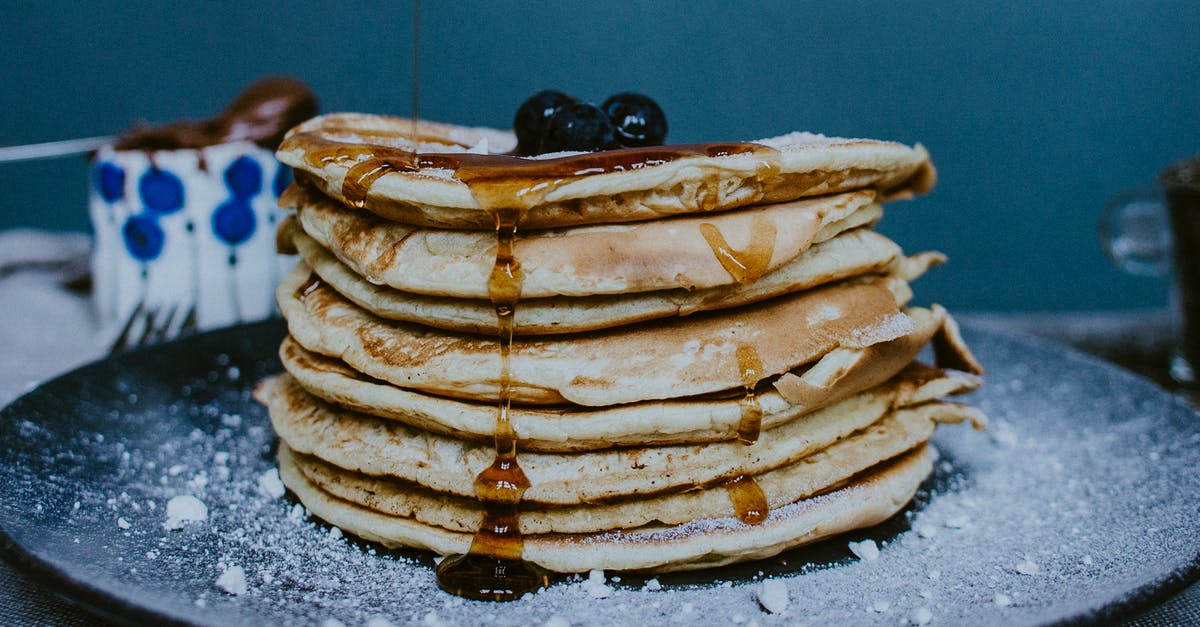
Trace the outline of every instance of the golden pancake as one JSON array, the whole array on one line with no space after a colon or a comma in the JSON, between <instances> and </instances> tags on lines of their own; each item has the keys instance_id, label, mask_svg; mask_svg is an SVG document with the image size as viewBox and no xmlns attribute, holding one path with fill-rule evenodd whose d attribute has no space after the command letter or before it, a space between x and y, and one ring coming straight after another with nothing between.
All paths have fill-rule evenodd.
<instances>
[{"instance_id":1,"label":"golden pancake","mask_svg":"<svg viewBox=\"0 0 1200 627\"><path fill-rule=\"evenodd\" d=\"M756 305L585 334L517 339L513 342L509 383L512 402L538 404L571 403L596 406L697 395L744 387L747 374L743 372L743 357L751 352L758 363L752 384L815 360L837 347L861 348L912 333L916 326L896 302L908 299L907 283L894 277L868 283L838 284L772 299ZM459 398L494 401L499 397L501 366L497 339L454 333L380 318L361 309L317 280L307 280L299 269L281 283L276 296L292 337L309 351L342 359L357 371L402 387Z\"/></svg>"},{"instance_id":2,"label":"golden pancake","mask_svg":"<svg viewBox=\"0 0 1200 627\"><path fill-rule=\"evenodd\" d=\"M569 454L522 451L519 464L531 484L522 502L560 505L598 502L613 498L662 493L740 475L753 476L793 463L873 423L893 409L912 405L947 387L940 377L918 383L901 379L886 383L762 432L754 445L733 440L712 443L616 448ZM396 421L381 419L339 408L314 398L287 375L268 380L259 386L258 396L266 405L278 436L294 450L362 474L393 476L440 492L469 497L475 494L474 478L491 464L495 453L490 442L467 441L412 428ZM963 384L948 393L966 392L974 386L953 377L948 382Z\"/></svg>"},{"instance_id":3,"label":"golden pancake","mask_svg":"<svg viewBox=\"0 0 1200 627\"><path fill-rule=\"evenodd\" d=\"M518 234L511 252L525 270L521 285L521 298L606 295L677 289L689 290L752 283L798 257L813 245L847 230L875 222L882 213L869 190L713 214L634 223L578 227ZM281 206L295 208L303 230L368 282L416 294L479 299L489 298L489 280L498 251L495 233L409 226L384 220L367 212L349 210L316 193L294 186L280 200Z\"/></svg>"},{"instance_id":4,"label":"golden pancake","mask_svg":"<svg viewBox=\"0 0 1200 627\"><path fill-rule=\"evenodd\" d=\"M969 409L953 404L936 402L891 412L872 425L798 461L752 477L742 476L739 482L752 481L763 494L766 507L774 510L820 492L884 460L892 458L928 441L938 423L959 422L972 417ZM620 499L604 503L551 507L530 505L522 509L520 521L521 534L588 533L656 525L674 525L707 518L727 518L741 515L725 485L728 479L715 485L701 486L686 491L635 499ZM308 480L333 496L387 515L411 518L425 524L460 532L472 532L480 527L485 512L475 499L439 493L388 477L375 477L342 469L314 457L297 455L281 444L280 457L294 455L293 462Z\"/></svg>"},{"instance_id":5,"label":"golden pancake","mask_svg":"<svg viewBox=\"0 0 1200 627\"><path fill-rule=\"evenodd\" d=\"M711 442L736 438L744 416L743 394L589 408L576 406L512 406L508 414L523 450L558 452L593 450L617 446ZM907 366L903 379L911 381L943 380L947 389L920 388L935 394L922 400L948 395L952 389L971 389L979 383L974 376L954 371L940 371L932 375L911 361L947 321L943 309L909 309L917 329L914 333L862 349L835 349L806 370L779 378L774 386L762 385L756 392L756 403L761 410L760 429L770 429L827 404L887 381ZM453 437L481 440L494 436L496 405L470 402L406 390L362 375L338 360L313 354L288 337L279 350L285 369L310 393L347 409L403 422L407 425Z\"/></svg>"},{"instance_id":6,"label":"golden pancake","mask_svg":"<svg viewBox=\"0 0 1200 627\"><path fill-rule=\"evenodd\" d=\"M930 190L936 177L925 148L867 139L833 138L798 132L756 142L658 147L526 158L503 155L516 145L511 132L353 113L339 113L316 117L293 129L278 149L277 158L297 170L298 179L309 182L345 206L359 206L389 220L416 225L487 230L494 229L496 209L520 210L522 228L532 229L645 220L687 213L703 213L860 189L879 189L887 200Z\"/></svg>"},{"instance_id":7,"label":"golden pancake","mask_svg":"<svg viewBox=\"0 0 1200 627\"><path fill-rule=\"evenodd\" d=\"M768 557L789 549L851 530L881 523L906 505L930 471L936 453L927 445L871 468L834 490L772 510L763 523L749 526L736 518L704 519L671 526L648 525L644 527L588 534L545 534L524 536L523 558L553 571L626 570L660 572L696 569ZM287 487L293 491L313 514L357 536L391 547L411 547L448 555L468 553L473 533L451 531L406 517L388 515L336 498L309 481L286 454L280 458L280 476Z\"/></svg>"},{"instance_id":8,"label":"golden pancake","mask_svg":"<svg viewBox=\"0 0 1200 627\"><path fill-rule=\"evenodd\" d=\"M698 290L679 289L604 296L523 299L514 315L515 335L542 335L600 330L647 320L751 304L765 299L864 274L892 274L910 281L944 258L935 252L902 258L899 247L885 237L860 227L813 246L794 260L748 285L737 284ZM289 235L308 266L325 282L360 307L383 318L412 322L447 330L495 335L498 331L494 305L488 300L428 296L401 291L367 282L298 228Z\"/></svg>"}]
</instances>

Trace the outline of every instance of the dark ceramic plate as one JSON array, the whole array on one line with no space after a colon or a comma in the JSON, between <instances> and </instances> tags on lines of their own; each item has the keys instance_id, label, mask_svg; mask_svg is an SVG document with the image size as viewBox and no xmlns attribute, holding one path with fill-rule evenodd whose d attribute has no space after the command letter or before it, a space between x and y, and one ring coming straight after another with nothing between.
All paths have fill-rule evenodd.
<instances>
[{"instance_id":1,"label":"dark ceramic plate","mask_svg":"<svg viewBox=\"0 0 1200 627\"><path fill-rule=\"evenodd\" d=\"M989 369L986 388L967 399L991 415L992 427L982 434L960 426L942 427L936 439L943 459L910 508L880 526L751 564L677 576L612 578L604 585L567 579L530 598L505 606L464 601L437 590L428 554L384 550L311 519L290 496L271 496L274 440L263 410L249 396L256 380L280 368L274 354L284 326L275 321L214 332L104 360L44 384L0 412L0 523L4 553L18 568L64 596L118 621L223 624L320 623L332 618L351 626L379 618L398 624L540 624L557 615L573 624L692 622L896 623L929 619L940 624L1021 623L1111 619L1169 594L1197 577L1200 557L1200 417L1182 402L1137 377L1059 346L1031 339L968 329L968 339ZM167 502L178 495L193 495L207 506L208 517L165 530ZM791 601L782 616L766 615L756 600L759 579L782 580ZM246 574L246 592L228 595L216 581L237 566ZM876 560L859 560L847 548L848 541L876 540L883 549Z\"/></svg>"}]
</instances>

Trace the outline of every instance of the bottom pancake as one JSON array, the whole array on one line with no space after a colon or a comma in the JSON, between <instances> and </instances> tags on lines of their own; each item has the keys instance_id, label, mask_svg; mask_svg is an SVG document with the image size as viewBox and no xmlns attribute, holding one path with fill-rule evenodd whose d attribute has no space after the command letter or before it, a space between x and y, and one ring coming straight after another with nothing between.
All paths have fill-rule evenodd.
<instances>
[{"instance_id":1,"label":"bottom pancake","mask_svg":"<svg viewBox=\"0 0 1200 627\"><path fill-rule=\"evenodd\" d=\"M769 557L786 550L854 529L875 525L889 518L907 504L930 471L936 452L927 444L864 471L837 489L772 510L763 523L749 526L735 518L702 519L678 525L662 526L649 525L635 529L582 534L537 534L524 536L524 559L556 572L582 572L594 569L662 572L703 568ZM465 554L471 545L473 533L451 531L409 518L384 514L332 496L310 481L296 465L296 460L284 445L280 448L280 477L313 514L348 532L393 548L403 546L429 550L442 555Z\"/></svg>"}]
</instances>

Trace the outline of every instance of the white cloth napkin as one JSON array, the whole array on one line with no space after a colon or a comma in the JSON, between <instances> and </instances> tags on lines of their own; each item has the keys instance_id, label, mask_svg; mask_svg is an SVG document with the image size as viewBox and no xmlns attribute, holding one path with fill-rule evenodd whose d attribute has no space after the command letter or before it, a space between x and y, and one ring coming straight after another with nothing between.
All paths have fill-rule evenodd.
<instances>
[{"instance_id":1,"label":"white cloth napkin","mask_svg":"<svg viewBox=\"0 0 1200 627\"><path fill-rule=\"evenodd\" d=\"M90 238L80 233L55 233L33 230L0 231L0 407L39 383L102 356L106 348L86 290L73 290L67 284L86 279Z\"/></svg>"}]
</instances>

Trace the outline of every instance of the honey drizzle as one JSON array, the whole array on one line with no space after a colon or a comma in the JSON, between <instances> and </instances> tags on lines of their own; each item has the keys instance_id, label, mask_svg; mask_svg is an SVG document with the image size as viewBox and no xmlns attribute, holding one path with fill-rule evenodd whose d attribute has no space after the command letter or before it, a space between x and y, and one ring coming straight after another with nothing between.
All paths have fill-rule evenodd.
<instances>
[{"instance_id":1,"label":"honey drizzle","mask_svg":"<svg viewBox=\"0 0 1200 627\"><path fill-rule=\"evenodd\" d=\"M488 282L489 296L496 313L500 354L500 385L494 434L495 457L492 464L477 476L474 483L475 493L484 510L483 521L473 538L468 554L446 558L437 569L439 585L452 593L476 599L501 601L514 600L549 584L548 573L536 565L523 561L524 542L520 530L520 502L531 484L518 463L517 436L511 422L511 357L515 315L523 284L524 274L513 252L513 246L521 213L518 209L502 208L494 210L497 238L496 257Z\"/></svg>"},{"instance_id":2,"label":"honey drizzle","mask_svg":"<svg viewBox=\"0 0 1200 627\"><path fill-rule=\"evenodd\" d=\"M722 483L728 495L738 518L742 522L749 525L758 525L765 521L769 514L769 504L761 488L753 478L745 475L739 475Z\"/></svg>"},{"instance_id":3,"label":"honey drizzle","mask_svg":"<svg viewBox=\"0 0 1200 627\"><path fill-rule=\"evenodd\" d=\"M745 250L738 250L731 247L717 227L710 223L699 224L699 230L709 245L718 261L734 280L743 285L752 284L766 273L774 251L777 230L774 224L761 214L757 214L752 217L750 240Z\"/></svg>"},{"instance_id":4,"label":"honey drizzle","mask_svg":"<svg viewBox=\"0 0 1200 627\"><path fill-rule=\"evenodd\" d=\"M497 237L497 255L489 281L489 295L495 307L499 331L501 378L494 440L495 456L493 463L476 477L474 487L485 514L466 554L447 557L436 567L438 586L454 594L480 600L508 601L548 585L547 571L522 559L524 544L520 531L520 503L530 483L518 464L516 435L511 423L511 356L514 320L523 277L520 264L513 254L513 241L524 210L538 205L550 191L581 177L648 168L686 157L717 157L744 154L759 155L758 180L766 181L778 174L777 150L755 143L713 143L625 149L546 159L527 159L509 155L462 153L423 153L385 145L341 142L315 132L293 134L279 149L283 151L301 150L308 165L323 169L330 165L349 168L341 186L344 200L359 208L370 208L368 195L374 183L391 172L417 172L425 168L454 171L455 178L466 184L480 206L494 214ZM739 350L739 363L748 386L738 438L750 444L757 440L762 413L753 389L762 368L756 353ZM765 519L769 507L753 478L738 477L724 484L742 521L753 525ZM750 260L740 262L751 282L763 273L753 269L769 262L774 243L774 227L769 222L769 245L759 243L766 229L753 222L752 243L745 254L731 250L729 258ZM705 206L718 202L716 182L708 182ZM389 138L388 131L362 133L346 130L361 137ZM415 103L413 129L408 141L416 146ZM756 261L767 245L766 262Z\"/></svg>"},{"instance_id":5,"label":"honey drizzle","mask_svg":"<svg viewBox=\"0 0 1200 627\"><path fill-rule=\"evenodd\" d=\"M342 184L343 198L352 205L362 208L367 204L367 193L374 182L390 172L414 172L426 169L453 170L456 178L469 186L472 193L484 208L493 209L499 206L526 209L538 204L548 192L570 181L588 176L636 170L690 157L715 157L754 153L760 157L759 178L769 177L779 169L770 161L778 152L765 145L743 142L691 144L667 146L632 148L572 155L548 159L532 159L500 154L450 153L417 153L397 147L367 143L350 143L329 138L327 129L323 133L311 132L297 133L286 139L280 149L284 151L303 150L306 163L315 168L324 168L331 164L350 168ZM705 202L716 203L715 188L705 195ZM358 134L364 139L383 134L374 130ZM503 204L485 202L488 198L504 198Z\"/></svg>"},{"instance_id":6,"label":"honey drizzle","mask_svg":"<svg viewBox=\"0 0 1200 627\"><path fill-rule=\"evenodd\" d=\"M755 349L749 346L741 346L737 348L736 355L745 392L744 397L739 401L741 416L737 430L739 441L744 444L753 444L758 440L761 430L762 417L763 413L756 392L757 385L762 376L763 369L760 357Z\"/></svg>"}]
</instances>

